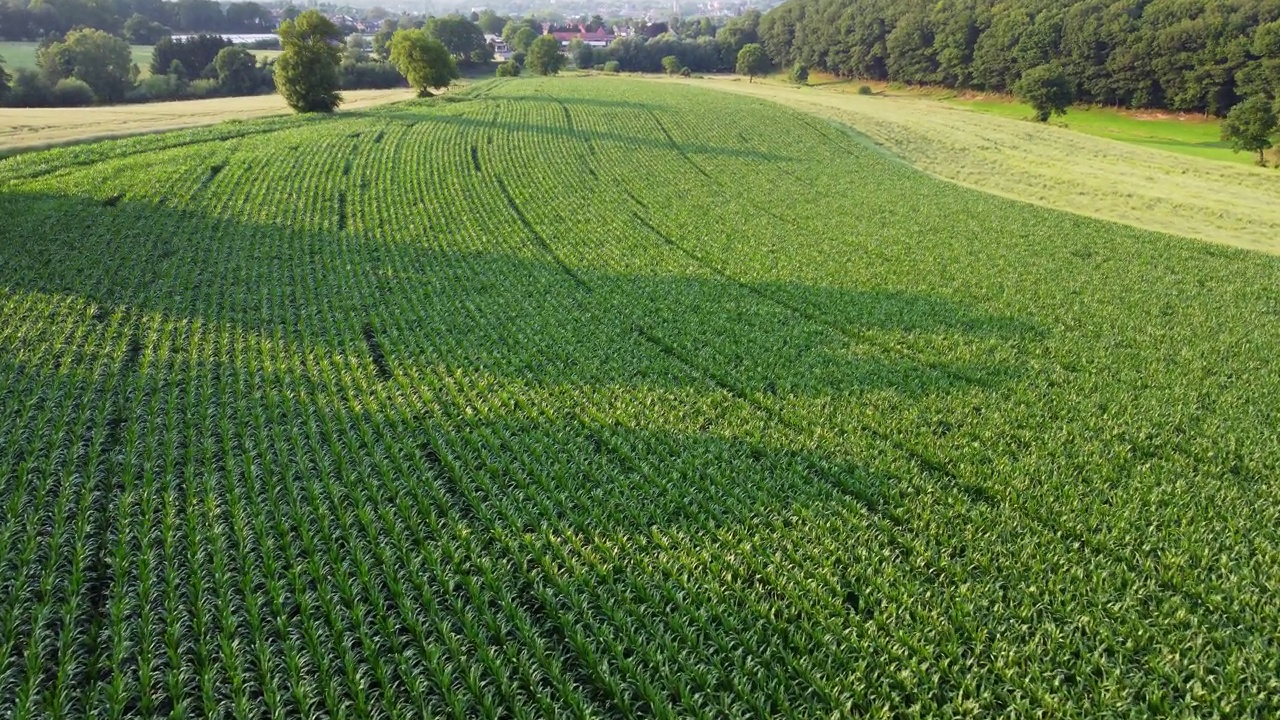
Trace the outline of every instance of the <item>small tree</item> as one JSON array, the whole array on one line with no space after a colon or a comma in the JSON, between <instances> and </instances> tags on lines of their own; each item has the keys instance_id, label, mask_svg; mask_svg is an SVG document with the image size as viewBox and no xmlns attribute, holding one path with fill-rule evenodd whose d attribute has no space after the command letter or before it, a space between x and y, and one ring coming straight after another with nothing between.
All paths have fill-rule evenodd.
<instances>
[{"instance_id":1,"label":"small tree","mask_svg":"<svg viewBox=\"0 0 1280 720\"><path fill-rule=\"evenodd\" d=\"M662 58L661 64L666 74L675 76L682 66L678 58L673 55L669 55Z\"/></svg>"},{"instance_id":2,"label":"small tree","mask_svg":"<svg viewBox=\"0 0 1280 720\"><path fill-rule=\"evenodd\" d=\"M429 36L425 30L403 30L395 32L390 47L390 61L404 76L421 97L430 97L432 88L445 88L459 75L455 60L443 43Z\"/></svg>"},{"instance_id":3,"label":"small tree","mask_svg":"<svg viewBox=\"0 0 1280 720\"><path fill-rule=\"evenodd\" d=\"M369 43L365 39L363 35L359 33L352 33L347 36L344 45L344 60L352 62L361 62L366 60Z\"/></svg>"},{"instance_id":4,"label":"small tree","mask_svg":"<svg viewBox=\"0 0 1280 720\"><path fill-rule=\"evenodd\" d=\"M1272 135L1277 127L1277 117L1276 110L1264 96L1254 95L1233 107L1221 124L1222 138L1230 142L1234 152L1248 151L1258 153L1258 164L1265 166L1265 151L1273 145Z\"/></svg>"},{"instance_id":5,"label":"small tree","mask_svg":"<svg viewBox=\"0 0 1280 720\"><path fill-rule=\"evenodd\" d=\"M571 55L574 59L574 63L576 67L582 70L586 70L592 68L595 63L596 53L594 48L579 39L575 39L578 45L575 51L571 46Z\"/></svg>"},{"instance_id":6,"label":"small tree","mask_svg":"<svg viewBox=\"0 0 1280 720\"><path fill-rule=\"evenodd\" d=\"M397 28L397 24L395 20L389 19L384 19L381 24L379 29L373 36L371 44L373 57L384 62L388 59L389 55L390 42Z\"/></svg>"},{"instance_id":7,"label":"small tree","mask_svg":"<svg viewBox=\"0 0 1280 720\"><path fill-rule=\"evenodd\" d=\"M14 107L45 107L52 104L53 87L42 73L30 68L18 68L13 75L12 83L7 102Z\"/></svg>"},{"instance_id":8,"label":"small tree","mask_svg":"<svg viewBox=\"0 0 1280 720\"><path fill-rule=\"evenodd\" d=\"M1027 71L1014 87L1015 95L1032 106L1036 113L1036 119L1040 122L1047 122L1052 115L1065 115L1069 106L1073 100L1073 94L1070 84L1058 66L1051 64L1045 64Z\"/></svg>"},{"instance_id":9,"label":"small tree","mask_svg":"<svg viewBox=\"0 0 1280 720\"><path fill-rule=\"evenodd\" d=\"M277 62L274 75L276 87L291 108L298 112L333 112L341 102L339 68L342 35L338 27L315 9L300 13L296 19L283 21L278 30L283 51Z\"/></svg>"},{"instance_id":10,"label":"small tree","mask_svg":"<svg viewBox=\"0 0 1280 720\"><path fill-rule=\"evenodd\" d=\"M553 75L559 72L565 60L564 56L560 54L560 42L553 36L548 34L538 37L530 46L526 60L526 66L535 73L543 75Z\"/></svg>"},{"instance_id":11,"label":"small tree","mask_svg":"<svg viewBox=\"0 0 1280 720\"><path fill-rule=\"evenodd\" d=\"M610 74L618 74L620 71L620 63L617 61L608 61L603 64L603 72Z\"/></svg>"},{"instance_id":12,"label":"small tree","mask_svg":"<svg viewBox=\"0 0 1280 720\"><path fill-rule=\"evenodd\" d=\"M259 77L254 55L246 49L239 47L227 47L220 50L213 63L217 73L218 83L225 93L235 95L244 95L256 92L259 86Z\"/></svg>"},{"instance_id":13,"label":"small tree","mask_svg":"<svg viewBox=\"0 0 1280 720\"><path fill-rule=\"evenodd\" d=\"M38 63L48 79L54 83L64 79L75 78L87 84L97 100L104 102L115 102L123 99L135 76L130 46L123 40L97 29L82 29L69 32L63 41L50 44L38 51ZM79 100L83 95L78 88L68 91L68 96Z\"/></svg>"},{"instance_id":14,"label":"small tree","mask_svg":"<svg viewBox=\"0 0 1280 720\"><path fill-rule=\"evenodd\" d=\"M736 67L737 74L748 76L749 82L753 82L754 77L766 74L770 68L770 61L762 46L757 43L748 43L742 47L737 56Z\"/></svg>"},{"instance_id":15,"label":"small tree","mask_svg":"<svg viewBox=\"0 0 1280 720\"><path fill-rule=\"evenodd\" d=\"M496 69L496 77L515 77L519 76L521 69L517 63L511 60L508 60L498 65Z\"/></svg>"},{"instance_id":16,"label":"small tree","mask_svg":"<svg viewBox=\"0 0 1280 720\"><path fill-rule=\"evenodd\" d=\"M807 85L809 76L809 69L803 62L797 61L793 66L789 74L790 81L797 85Z\"/></svg>"}]
</instances>

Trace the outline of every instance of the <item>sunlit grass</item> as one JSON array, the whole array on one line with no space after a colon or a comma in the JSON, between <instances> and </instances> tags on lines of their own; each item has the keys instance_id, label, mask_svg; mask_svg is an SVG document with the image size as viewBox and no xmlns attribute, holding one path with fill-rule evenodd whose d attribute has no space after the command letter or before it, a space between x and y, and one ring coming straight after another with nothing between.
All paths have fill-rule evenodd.
<instances>
[{"instance_id":1,"label":"sunlit grass","mask_svg":"<svg viewBox=\"0 0 1280 720\"><path fill-rule=\"evenodd\" d=\"M1000 113L978 112L936 99L909 95L858 95L846 85L804 88L716 79L689 82L768 99L845 124L894 155L934 175L1013 198L1146 228L1272 253L1280 252L1280 172L1243 163L1233 164L1158 150L1140 143L1111 140L1060 127L1016 119L1021 113L1016 104L994 103ZM1098 110L1096 129L1112 123L1109 115ZM1188 141L1209 126L1185 130ZM1066 118L1094 118L1088 112ZM1130 127L1145 121L1130 119Z\"/></svg>"}]
</instances>

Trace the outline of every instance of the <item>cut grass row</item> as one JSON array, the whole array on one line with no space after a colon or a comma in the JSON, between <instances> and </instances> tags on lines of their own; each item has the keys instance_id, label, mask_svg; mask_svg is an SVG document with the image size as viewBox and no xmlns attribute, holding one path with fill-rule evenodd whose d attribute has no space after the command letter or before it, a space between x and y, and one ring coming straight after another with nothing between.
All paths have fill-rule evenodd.
<instances>
[{"instance_id":1,"label":"cut grass row","mask_svg":"<svg viewBox=\"0 0 1280 720\"><path fill-rule=\"evenodd\" d=\"M464 102L414 102L329 118L278 118L24 155L0 161L0 233L24 240L0 246L0 448L0 500L0 714L45 715L812 717L1275 715L1279 565L1276 316L1280 260L1020 204L928 177L817 119L767 103L680 85L588 78L491 82L468 90Z\"/></svg>"}]
</instances>

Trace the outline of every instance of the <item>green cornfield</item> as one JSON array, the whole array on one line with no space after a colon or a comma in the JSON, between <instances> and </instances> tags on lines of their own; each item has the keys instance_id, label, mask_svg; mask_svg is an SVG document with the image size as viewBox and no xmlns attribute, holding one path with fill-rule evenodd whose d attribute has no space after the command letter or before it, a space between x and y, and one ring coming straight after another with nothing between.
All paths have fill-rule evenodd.
<instances>
[{"instance_id":1,"label":"green cornfield","mask_svg":"<svg viewBox=\"0 0 1280 720\"><path fill-rule=\"evenodd\" d=\"M278 118L25 154L0 161L0 716L74 718L1276 717L1280 703L1280 259L1146 232L1010 201L937 180L893 159L847 129L758 100L681 85L601 77L488 81L456 95L319 118Z\"/></svg>"}]
</instances>

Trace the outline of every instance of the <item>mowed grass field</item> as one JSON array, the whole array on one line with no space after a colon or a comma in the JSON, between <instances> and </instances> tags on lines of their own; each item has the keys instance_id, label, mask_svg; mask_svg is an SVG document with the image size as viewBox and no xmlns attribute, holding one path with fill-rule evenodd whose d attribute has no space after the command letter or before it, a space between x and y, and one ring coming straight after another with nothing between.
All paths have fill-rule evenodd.
<instances>
[{"instance_id":1,"label":"mowed grass field","mask_svg":"<svg viewBox=\"0 0 1280 720\"><path fill-rule=\"evenodd\" d=\"M1280 259L1035 207L932 178L820 119L767 102L670 82L581 78L485 82L454 96L323 118L275 118L20 155L0 162L0 690L0 714L17 716L366 717L1273 716L1279 711L1280 417Z\"/></svg>"},{"instance_id":2,"label":"mowed grass field","mask_svg":"<svg viewBox=\"0 0 1280 720\"><path fill-rule=\"evenodd\" d=\"M822 86L805 88L719 78L680 82L764 99L832 120L857 130L853 141L871 140L876 146L933 175L1004 196L1145 228L1271 253L1280 253L1280 171L1243 164L1229 164L1090 135L1070 129L966 109L947 102L916 95L863 96Z\"/></svg>"},{"instance_id":3,"label":"mowed grass field","mask_svg":"<svg viewBox=\"0 0 1280 720\"><path fill-rule=\"evenodd\" d=\"M1229 144L1221 139L1220 121L1216 118L1168 111L1136 111L1094 106L1072 106L1065 116L1055 116L1050 124L1091 135L1202 158L1249 165L1255 164L1257 156L1232 151ZM923 87L907 87L883 83L842 79L817 72L811 80L811 86L820 88L825 92L855 94L859 87L865 84L872 88L877 96L934 101L1015 120L1028 120L1035 115L1031 107L1011 96ZM784 85L791 85L785 78L777 77L769 80Z\"/></svg>"},{"instance_id":4,"label":"mowed grass field","mask_svg":"<svg viewBox=\"0 0 1280 720\"><path fill-rule=\"evenodd\" d=\"M1072 107L1065 116L1054 116L1051 124L1087 134L1196 157L1248 165L1256 165L1256 153L1237 153L1232 151L1229 142L1222 140L1220 122L1215 118L1166 112L1130 112L1098 107ZM1033 110L1023 103L1001 98L969 98L961 96L950 98L948 102L977 111L1017 120L1025 120L1033 116Z\"/></svg>"},{"instance_id":5,"label":"mowed grass field","mask_svg":"<svg viewBox=\"0 0 1280 720\"><path fill-rule=\"evenodd\" d=\"M122 137L292 113L279 94L227 98L76 108L0 108L0 156L39 148L113 137ZM342 91L344 102L338 114L411 98L416 94L406 89Z\"/></svg>"}]
</instances>

